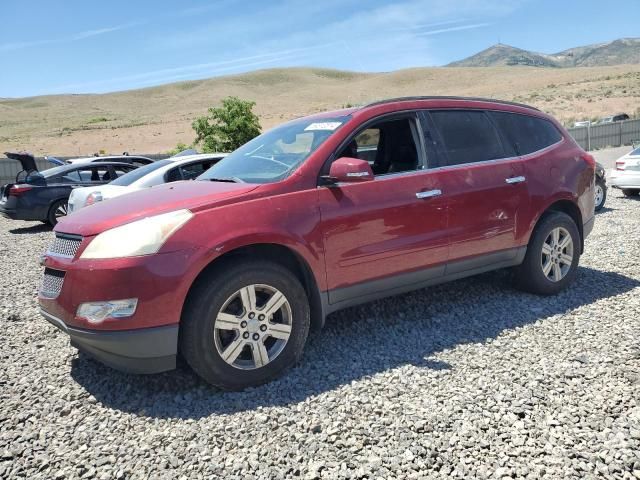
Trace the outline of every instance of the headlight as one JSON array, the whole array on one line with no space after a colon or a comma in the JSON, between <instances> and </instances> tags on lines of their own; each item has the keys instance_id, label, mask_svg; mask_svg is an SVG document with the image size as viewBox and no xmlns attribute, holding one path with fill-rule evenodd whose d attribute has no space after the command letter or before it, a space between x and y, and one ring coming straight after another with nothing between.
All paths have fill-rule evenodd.
<instances>
[{"instance_id":1,"label":"headlight","mask_svg":"<svg viewBox=\"0 0 640 480\"><path fill-rule=\"evenodd\" d=\"M87 259L99 259L128 257L152 254L157 252L170 236L189 220L193 215L190 211L185 209L146 218L108 230L96 236L83 252L80 258Z\"/></svg>"}]
</instances>

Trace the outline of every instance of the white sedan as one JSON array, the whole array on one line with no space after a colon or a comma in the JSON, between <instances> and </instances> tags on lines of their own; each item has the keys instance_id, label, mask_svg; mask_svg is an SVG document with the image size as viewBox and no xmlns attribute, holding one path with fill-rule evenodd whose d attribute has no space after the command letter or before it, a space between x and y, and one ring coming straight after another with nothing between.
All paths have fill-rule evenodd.
<instances>
[{"instance_id":1,"label":"white sedan","mask_svg":"<svg viewBox=\"0 0 640 480\"><path fill-rule=\"evenodd\" d=\"M79 188L73 189L69 198L68 207L69 214L89 205L142 189L169 182L194 179L207 170L227 154L213 153L173 157L157 161L134 170L105 185Z\"/></svg>"},{"instance_id":2,"label":"white sedan","mask_svg":"<svg viewBox=\"0 0 640 480\"><path fill-rule=\"evenodd\" d=\"M638 147L627 154L616 160L615 170L612 171L609 178L611 187L622 189L624 196L638 196L640 193L640 147Z\"/></svg>"}]
</instances>

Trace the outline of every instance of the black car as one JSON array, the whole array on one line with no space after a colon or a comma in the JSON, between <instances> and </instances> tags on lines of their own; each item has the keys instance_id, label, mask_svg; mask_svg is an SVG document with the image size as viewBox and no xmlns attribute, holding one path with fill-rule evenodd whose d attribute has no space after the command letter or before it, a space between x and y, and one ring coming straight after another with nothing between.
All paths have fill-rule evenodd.
<instances>
[{"instance_id":1,"label":"black car","mask_svg":"<svg viewBox=\"0 0 640 480\"><path fill-rule=\"evenodd\" d=\"M606 198L607 192L606 178L605 169L600 163L596 162L595 179L595 211L601 210L604 206Z\"/></svg>"},{"instance_id":2,"label":"black car","mask_svg":"<svg viewBox=\"0 0 640 480\"><path fill-rule=\"evenodd\" d=\"M19 161L23 169L16 177L15 183L8 184L0 189L0 214L7 218L18 220L41 221L55 225L58 219L67 214L67 202L73 188L81 186L103 185L138 167L131 164L116 162L79 163L60 166L38 172L33 156L25 153L6 153L7 157Z\"/></svg>"}]
</instances>

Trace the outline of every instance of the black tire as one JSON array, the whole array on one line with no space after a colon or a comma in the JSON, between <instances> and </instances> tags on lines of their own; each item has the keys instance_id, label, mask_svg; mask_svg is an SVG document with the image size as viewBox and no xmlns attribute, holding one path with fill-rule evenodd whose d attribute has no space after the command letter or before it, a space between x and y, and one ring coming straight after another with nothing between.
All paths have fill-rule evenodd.
<instances>
[{"instance_id":1,"label":"black tire","mask_svg":"<svg viewBox=\"0 0 640 480\"><path fill-rule=\"evenodd\" d=\"M600 202L595 204L595 211L597 211L601 210L604 206L606 199L607 193L607 189L606 182L602 179L597 177L596 182L596 188L601 188L602 190L602 198Z\"/></svg>"},{"instance_id":2,"label":"black tire","mask_svg":"<svg viewBox=\"0 0 640 480\"><path fill-rule=\"evenodd\" d=\"M300 359L308 336L310 324L310 310L308 298L301 284L292 272L273 262L240 260L235 263L227 263L207 273L199 280L190 293L182 315L179 344L181 354L194 371L208 383L226 390L240 390L265 383L279 376ZM237 292L248 285L265 285L275 288L285 296L291 308L291 332L281 352L265 365L247 370L240 369L226 362L218 351L214 328L214 322L225 303Z\"/></svg>"},{"instance_id":3,"label":"black tire","mask_svg":"<svg viewBox=\"0 0 640 480\"><path fill-rule=\"evenodd\" d=\"M543 295L553 295L567 288L575 279L580 256L581 242L579 231L573 219L567 214L560 212L550 212L541 218L535 228L527 248L527 252L523 263L515 269L515 278L517 287L528 292ZM566 274L558 281L553 281L544 274L542 263L543 245L555 228L563 228L571 237L573 245L573 260Z\"/></svg>"},{"instance_id":4,"label":"black tire","mask_svg":"<svg viewBox=\"0 0 640 480\"><path fill-rule=\"evenodd\" d=\"M640 195L640 190L636 189L622 189L622 193L627 197L634 197Z\"/></svg>"},{"instance_id":5,"label":"black tire","mask_svg":"<svg viewBox=\"0 0 640 480\"><path fill-rule=\"evenodd\" d=\"M58 219L62 217L67 215L66 214L61 216L57 214L60 208L64 208L65 212L68 210L68 199L62 199L58 200L52 204L49 210L47 218L47 222L53 227L58 223Z\"/></svg>"}]
</instances>

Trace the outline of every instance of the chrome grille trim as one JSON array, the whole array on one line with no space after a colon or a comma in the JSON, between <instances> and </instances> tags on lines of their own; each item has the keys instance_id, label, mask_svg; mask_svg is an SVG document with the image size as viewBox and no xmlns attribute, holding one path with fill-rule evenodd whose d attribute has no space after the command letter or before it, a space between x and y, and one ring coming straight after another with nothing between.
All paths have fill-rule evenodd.
<instances>
[{"instance_id":1,"label":"chrome grille trim","mask_svg":"<svg viewBox=\"0 0 640 480\"><path fill-rule=\"evenodd\" d=\"M56 298L60 293L63 285L65 273L61 271L46 268L42 280L39 290L40 295L45 298L52 299Z\"/></svg>"},{"instance_id":2,"label":"chrome grille trim","mask_svg":"<svg viewBox=\"0 0 640 480\"><path fill-rule=\"evenodd\" d=\"M56 234L56 237L47 250L46 255L65 258L74 258L76 253L80 246L83 237L64 234Z\"/></svg>"}]
</instances>

